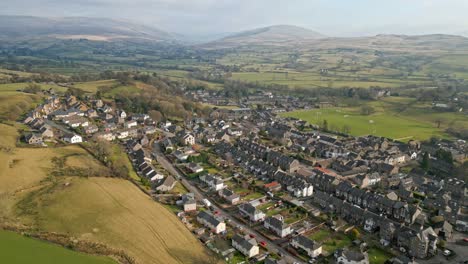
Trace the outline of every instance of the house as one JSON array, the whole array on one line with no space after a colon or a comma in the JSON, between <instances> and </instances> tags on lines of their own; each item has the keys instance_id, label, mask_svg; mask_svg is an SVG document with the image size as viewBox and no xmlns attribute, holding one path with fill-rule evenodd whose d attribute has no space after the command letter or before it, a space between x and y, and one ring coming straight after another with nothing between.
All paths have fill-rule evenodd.
<instances>
[{"instance_id":1,"label":"house","mask_svg":"<svg viewBox=\"0 0 468 264\"><path fill-rule=\"evenodd\" d=\"M65 134L65 136L63 138L64 141L72 144L81 143L83 142L83 140L81 136L76 134Z\"/></svg>"},{"instance_id":2,"label":"house","mask_svg":"<svg viewBox=\"0 0 468 264\"><path fill-rule=\"evenodd\" d=\"M291 234L292 232L291 226L286 224L285 225L283 216L280 215L274 216L266 218L264 222L264 227L267 229L271 230L273 233L282 238L287 236Z\"/></svg>"},{"instance_id":3,"label":"house","mask_svg":"<svg viewBox=\"0 0 468 264\"><path fill-rule=\"evenodd\" d=\"M211 214L206 212L207 211L201 211L197 216L197 221L202 224L206 227L210 229L213 233L218 234L226 231L226 224L223 222L219 220Z\"/></svg>"},{"instance_id":4,"label":"house","mask_svg":"<svg viewBox=\"0 0 468 264\"><path fill-rule=\"evenodd\" d=\"M40 128L40 133L43 138L52 138L54 137L54 133L52 129L47 125L45 125Z\"/></svg>"},{"instance_id":5,"label":"house","mask_svg":"<svg viewBox=\"0 0 468 264\"><path fill-rule=\"evenodd\" d=\"M345 264L369 264L369 258L367 252L361 252L353 250L347 249L340 249L336 251L334 255L336 260L336 263Z\"/></svg>"},{"instance_id":6,"label":"house","mask_svg":"<svg viewBox=\"0 0 468 264\"><path fill-rule=\"evenodd\" d=\"M270 183L264 185L264 189L268 192L273 192L271 193L281 191L281 184L280 184L276 181L274 181Z\"/></svg>"},{"instance_id":7,"label":"house","mask_svg":"<svg viewBox=\"0 0 468 264\"><path fill-rule=\"evenodd\" d=\"M223 188L218 192L219 196L223 198L229 203L232 205L237 204L240 200L240 196L232 191L226 188Z\"/></svg>"},{"instance_id":8,"label":"house","mask_svg":"<svg viewBox=\"0 0 468 264\"><path fill-rule=\"evenodd\" d=\"M171 176L167 176L161 184L155 188L158 191L166 192L172 190L174 187L176 183L176 180Z\"/></svg>"},{"instance_id":9,"label":"house","mask_svg":"<svg viewBox=\"0 0 468 264\"><path fill-rule=\"evenodd\" d=\"M33 145L34 144L43 144L43 139L41 135L34 133L33 133L25 136L25 141L29 144Z\"/></svg>"},{"instance_id":10,"label":"house","mask_svg":"<svg viewBox=\"0 0 468 264\"><path fill-rule=\"evenodd\" d=\"M155 134L157 130L156 131L156 127L152 126L147 126L143 128L143 133L147 135L150 134Z\"/></svg>"},{"instance_id":11,"label":"house","mask_svg":"<svg viewBox=\"0 0 468 264\"><path fill-rule=\"evenodd\" d=\"M165 151L169 151L170 149L170 151L174 150L174 146L171 140L172 139L166 138L161 142L161 143L165 150Z\"/></svg>"},{"instance_id":12,"label":"house","mask_svg":"<svg viewBox=\"0 0 468 264\"><path fill-rule=\"evenodd\" d=\"M189 212L196 211L197 207L196 201L195 198L194 193L187 193L182 196L182 199L177 202L178 204L183 206L184 212Z\"/></svg>"},{"instance_id":13,"label":"house","mask_svg":"<svg viewBox=\"0 0 468 264\"><path fill-rule=\"evenodd\" d=\"M193 134L186 131L181 131L177 133L177 135L179 139L180 144L185 145L194 145L195 143L195 137Z\"/></svg>"},{"instance_id":14,"label":"house","mask_svg":"<svg viewBox=\"0 0 468 264\"><path fill-rule=\"evenodd\" d=\"M422 259L431 256L435 255L437 252L437 243L438 239L437 235L431 227L426 228L419 231L414 230L407 227L404 227L398 232L397 243L398 246L404 248L407 252L409 256Z\"/></svg>"},{"instance_id":15,"label":"house","mask_svg":"<svg viewBox=\"0 0 468 264\"><path fill-rule=\"evenodd\" d=\"M127 116L126 112L122 110L122 112L121 110L118 114L118 117L122 119L126 119L127 117Z\"/></svg>"},{"instance_id":16,"label":"house","mask_svg":"<svg viewBox=\"0 0 468 264\"><path fill-rule=\"evenodd\" d=\"M232 246L240 252L245 256L249 258L253 257L259 254L259 248L257 244L257 241L253 238L247 237L243 237L238 234L235 234L232 239Z\"/></svg>"},{"instance_id":17,"label":"house","mask_svg":"<svg viewBox=\"0 0 468 264\"><path fill-rule=\"evenodd\" d=\"M223 180L219 177L217 176L213 176L209 174L205 175L203 175L199 177L200 181L204 183L211 189L217 191L219 191L225 188L226 187Z\"/></svg>"},{"instance_id":18,"label":"house","mask_svg":"<svg viewBox=\"0 0 468 264\"><path fill-rule=\"evenodd\" d=\"M93 134L98 132L99 130L97 126L95 125L89 125L89 126L85 128L85 133L88 134Z\"/></svg>"},{"instance_id":19,"label":"house","mask_svg":"<svg viewBox=\"0 0 468 264\"><path fill-rule=\"evenodd\" d=\"M292 247L297 248L295 249L300 249L306 252L308 256L314 258L322 254L322 246L316 242L302 235L300 235L293 238L290 243Z\"/></svg>"},{"instance_id":20,"label":"house","mask_svg":"<svg viewBox=\"0 0 468 264\"><path fill-rule=\"evenodd\" d=\"M124 127L128 129L135 127L138 125L137 121L133 121L135 120L131 121L125 122Z\"/></svg>"},{"instance_id":21,"label":"house","mask_svg":"<svg viewBox=\"0 0 468 264\"><path fill-rule=\"evenodd\" d=\"M242 204L238 207L239 209L240 214L244 216L245 217L249 217L250 221L255 222L259 221L263 221L266 215L260 210L259 210L250 203L246 203Z\"/></svg>"},{"instance_id":22,"label":"house","mask_svg":"<svg viewBox=\"0 0 468 264\"><path fill-rule=\"evenodd\" d=\"M117 129L117 125L114 123L106 123L107 124L104 124L103 129L106 133L107 132L113 131Z\"/></svg>"},{"instance_id":23,"label":"house","mask_svg":"<svg viewBox=\"0 0 468 264\"><path fill-rule=\"evenodd\" d=\"M180 161L186 161L188 159L189 155L184 152L180 151L181 150L177 150L172 154ZM172 145L170 148L165 148L168 149L172 149ZM188 168L188 169L192 170L189 168ZM203 167L202 170L203 172Z\"/></svg>"},{"instance_id":24,"label":"house","mask_svg":"<svg viewBox=\"0 0 468 264\"><path fill-rule=\"evenodd\" d=\"M353 178L353 182L361 188L366 188L374 185L381 181L381 176L377 173L373 173L369 174L360 174Z\"/></svg>"},{"instance_id":25,"label":"house","mask_svg":"<svg viewBox=\"0 0 468 264\"><path fill-rule=\"evenodd\" d=\"M93 109L89 109L88 112L87 110L85 115L90 118L97 118L99 116L97 111L96 111Z\"/></svg>"},{"instance_id":26,"label":"house","mask_svg":"<svg viewBox=\"0 0 468 264\"><path fill-rule=\"evenodd\" d=\"M449 239L452 237L453 229L452 225L446 221L442 221L437 223L436 223L433 228L435 233L440 237L445 240Z\"/></svg>"},{"instance_id":27,"label":"house","mask_svg":"<svg viewBox=\"0 0 468 264\"><path fill-rule=\"evenodd\" d=\"M129 137L129 131L127 130L120 130L122 131L118 131L116 132L118 140L119 139L124 139L128 137Z\"/></svg>"},{"instance_id":28,"label":"house","mask_svg":"<svg viewBox=\"0 0 468 264\"><path fill-rule=\"evenodd\" d=\"M115 135L111 132L101 132L103 133L96 134L96 137L103 140L110 141L115 140Z\"/></svg>"},{"instance_id":29,"label":"house","mask_svg":"<svg viewBox=\"0 0 468 264\"><path fill-rule=\"evenodd\" d=\"M203 171L204 170L203 167L196 163L192 163L194 162L190 163L185 167L192 173L199 173Z\"/></svg>"}]
</instances>

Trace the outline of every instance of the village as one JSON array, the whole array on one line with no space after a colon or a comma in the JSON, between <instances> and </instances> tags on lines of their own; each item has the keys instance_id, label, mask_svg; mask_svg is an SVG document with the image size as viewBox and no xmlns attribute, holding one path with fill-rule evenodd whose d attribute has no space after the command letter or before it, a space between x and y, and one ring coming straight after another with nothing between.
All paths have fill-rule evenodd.
<instances>
[{"instance_id":1,"label":"village","mask_svg":"<svg viewBox=\"0 0 468 264\"><path fill-rule=\"evenodd\" d=\"M61 96L50 94L48 99L29 113L23 122L31 129L22 136L24 144L46 147L50 144L82 144L88 141L105 141L117 144L126 151L135 171L147 184L141 187L157 201L173 211L201 242L229 263L384 263L455 263L468 259L468 254L463 250L468 244L468 216L466 212L466 182L452 177L448 172L449 165L434 154L441 150L451 153L454 159L465 160L467 146L465 142L444 140L434 145L424 144L415 140L404 142L373 136L352 137L327 132L298 119L280 117L276 114L288 110L281 107L281 101L290 107L312 107L298 100L267 93L250 98L231 108L214 108L208 117L194 117L188 120L165 120L157 123L147 113L128 113L111 102L91 97L81 101L73 95ZM421 168L420 163L428 159L432 174ZM214 104L227 99L208 97L208 102ZM200 94L192 94L192 100L201 100ZM248 106L253 104L265 106L255 109ZM177 184L182 191L173 192ZM319 107L327 107L324 101Z\"/></svg>"}]
</instances>

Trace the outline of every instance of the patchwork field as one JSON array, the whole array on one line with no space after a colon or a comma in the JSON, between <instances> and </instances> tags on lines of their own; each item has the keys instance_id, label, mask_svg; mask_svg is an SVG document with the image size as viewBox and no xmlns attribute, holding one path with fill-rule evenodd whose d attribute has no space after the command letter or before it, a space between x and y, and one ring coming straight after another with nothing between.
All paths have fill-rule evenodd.
<instances>
[{"instance_id":1,"label":"patchwork field","mask_svg":"<svg viewBox=\"0 0 468 264\"><path fill-rule=\"evenodd\" d=\"M33 263L40 264L61 264L65 263L70 264L115 264L116 262L108 258L88 255L69 250L62 247L33 239L24 237L16 233L0 230L0 256L1 263L20 264L29 264Z\"/></svg>"},{"instance_id":2,"label":"patchwork field","mask_svg":"<svg viewBox=\"0 0 468 264\"><path fill-rule=\"evenodd\" d=\"M296 111L282 114L284 116L298 118L306 121L312 124L322 125L325 119L327 121L329 130L342 131L345 126L349 129L349 133L355 136L359 136L371 134L402 140L417 139L424 140L433 137L450 137L445 133L445 129L449 127L457 127L462 128L468 126L468 117L462 113L446 112L438 112L429 106L415 102L408 98L387 98L384 100L367 103L375 109L375 113L368 115L362 115L360 107L337 108L330 108Z\"/></svg>"}]
</instances>

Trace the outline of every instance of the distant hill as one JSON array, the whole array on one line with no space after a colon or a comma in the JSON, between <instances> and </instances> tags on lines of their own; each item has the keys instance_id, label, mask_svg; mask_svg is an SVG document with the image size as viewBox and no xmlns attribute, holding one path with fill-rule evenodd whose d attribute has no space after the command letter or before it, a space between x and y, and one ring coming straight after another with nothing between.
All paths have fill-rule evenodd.
<instances>
[{"instance_id":1,"label":"distant hill","mask_svg":"<svg viewBox=\"0 0 468 264\"><path fill-rule=\"evenodd\" d=\"M49 18L26 16L0 16L0 39L25 39L51 37L62 39L84 39L105 41L107 40L133 38L155 41L162 41L175 40L179 36L151 27L137 24L130 22L111 19L101 18L69 17L61 18Z\"/></svg>"},{"instance_id":2,"label":"distant hill","mask_svg":"<svg viewBox=\"0 0 468 264\"><path fill-rule=\"evenodd\" d=\"M257 45L255 44L266 45L280 45L298 43L313 40L326 38L326 36L314 31L301 27L289 25L277 25L250 30L230 35L219 40L206 44L208 45L223 46Z\"/></svg>"}]
</instances>

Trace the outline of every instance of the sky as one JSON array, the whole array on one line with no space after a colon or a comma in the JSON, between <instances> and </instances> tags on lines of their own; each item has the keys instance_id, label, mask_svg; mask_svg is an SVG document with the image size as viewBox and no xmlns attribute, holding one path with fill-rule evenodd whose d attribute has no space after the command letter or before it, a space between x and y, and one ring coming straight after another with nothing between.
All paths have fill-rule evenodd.
<instances>
[{"instance_id":1,"label":"sky","mask_svg":"<svg viewBox=\"0 0 468 264\"><path fill-rule=\"evenodd\" d=\"M0 0L0 15L27 15L49 17L82 16L87 17L103 17L129 20L156 27L163 30L189 35L198 35L237 32L254 28L279 24L288 24L302 26L330 36L348 36L386 34L412 34L445 33L455 34L468 33L468 0L16 0L12 1Z\"/></svg>"}]
</instances>

